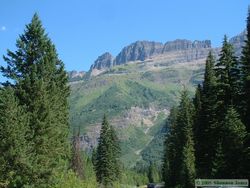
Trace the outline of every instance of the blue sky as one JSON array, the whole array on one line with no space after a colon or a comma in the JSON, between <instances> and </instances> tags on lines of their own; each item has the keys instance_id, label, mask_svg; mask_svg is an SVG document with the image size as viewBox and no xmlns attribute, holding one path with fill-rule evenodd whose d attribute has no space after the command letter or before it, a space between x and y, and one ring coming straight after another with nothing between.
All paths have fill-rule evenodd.
<instances>
[{"instance_id":1,"label":"blue sky","mask_svg":"<svg viewBox=\"0 0 250 188\"><path fill-rule=\"evenodd\" d=\"M246 22L247 8L250 3L249 0L0 0L0 56L6 54L6 49L15 50L15 42L19 34L23 33L25 24L29 23L34 13L38 13L49 36L56 46L60 58L64 61L67 70L88 70L90 66L98 56L107 51L111 53L115 56L125 46L137 40L149 40L163 42L178 39L184 39L197 40L212 39L212 46L220 46L224 33L231 37L241 32L245 27ZM1 57L0 64L4 64L3 60Z\"/></svg>"}]
</instances>

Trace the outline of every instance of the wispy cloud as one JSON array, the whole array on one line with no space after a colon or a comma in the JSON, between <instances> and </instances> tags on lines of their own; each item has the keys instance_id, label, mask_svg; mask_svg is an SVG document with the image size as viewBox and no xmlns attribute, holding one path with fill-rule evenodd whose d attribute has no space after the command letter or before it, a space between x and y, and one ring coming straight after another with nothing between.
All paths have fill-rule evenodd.
<instances>
[{"instance_id":1,"label":"wispy cloud","mask_svg":"<svg viewBox=\"0 0 250 188\"><path fill-rule=\"evenodd\" d=\"M5 26L1 26L0 30L2 31L6 31L7 28Z\"/></svg>"}]
</instances>

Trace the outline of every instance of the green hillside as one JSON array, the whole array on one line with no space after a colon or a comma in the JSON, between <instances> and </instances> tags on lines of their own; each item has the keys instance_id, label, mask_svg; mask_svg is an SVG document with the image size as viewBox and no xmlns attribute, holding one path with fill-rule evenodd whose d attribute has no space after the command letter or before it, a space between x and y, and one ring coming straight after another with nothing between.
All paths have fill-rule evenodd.
<instances>
[{"instance_id":1,"label":"green hillside","mask_svg":"<svg viewBox=\"0 0 250 188\"><path fill-rule=\"evenodd\" d=\"M70 82L71 89L70 104L70 121L71 127L80 127L83 135L87 134L92 131L92 138L88 138L90 142L98 137L98 133L95 132L100 124L104 113L106 113L112 124L117 130L121 142L122 150L122 159L126 167L132 167L137 163L147 163L150 161L158 161L158 165L161 158L164 133L165 120L168 114L169 109L179 100L179 91L185 86L192 92L195 85L200 82L203 69L203 65L188 66L188 64L180 66L172 65L158 69L147 69L145 64L135 63L117 66L100 75L86 80L82 80L74 82Z\"/></svg>"}]
</instances>

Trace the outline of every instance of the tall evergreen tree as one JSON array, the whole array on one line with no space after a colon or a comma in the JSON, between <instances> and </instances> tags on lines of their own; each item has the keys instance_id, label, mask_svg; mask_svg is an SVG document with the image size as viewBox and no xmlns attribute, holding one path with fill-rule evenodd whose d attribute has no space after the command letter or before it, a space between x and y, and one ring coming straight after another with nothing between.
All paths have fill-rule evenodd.
<instances>
[{"instance_id":1,"label":"tall evergreen tree","mask_svg":"<svg viewBox=\"0 0 250 188\"><path fill-rule=\"evenodd\" d=\"M192 104L189 98L186 89L182 94L180 104L178 108L178 112L176 118L173 125L171 125L169 134L166 141L166 148L164 158L164 165L163 169L164 179L167 187L174 187L178 186L183 187L193 187L194 179L196 175L195 168L194 144L193 137L193 109Z\"/></svg>"},{"instance_id":2,"label":"tall evergreen tree","mask_svg":"<svg viewBox=\"0 0 250 188\"><path fill-rule=\"evenodd\" d=\"M244 103L244 107L243 112L244 122L246 125L246 127L249 134L250 132L250 117L248 113L249 113L250 109L250 7L249 5L248 12L247 23L247 27L246 29L247 33L244 47L243 47L241 59L242 67L243 85L243 97L245 102Z\"/></svg>"},{"instance_id":3,"label":"tall evergreen tree","mask_svg":"<svg viewBox=\"0 0 250 188\"><path fill-rule=\"evenodd\" d=\"M226 116L225 117L223 129L223 137L222 135L223 140L222 145L224 152L226 166L224 171L223 172L224 177L227 178L244 178L244 176L242 173L242 168L244 168L244 142L247 134L245 126L240 119L239 115L235 110L233 107L230 107L227 112Z\"/></svg>"},{"instance_id":4,"label":"tall evergreen tree","mask_svg":"<svg viewBox=\"0 0 250 188\"><path fill-rule=\"evenodd\" d=\"M234 52L233 47L228 41L226 36L224 36L223 44L218 63L217 63L215 68L216 72L217 82L218 104L218 108L220 112L220 118L224 119L223 118L226 113L227 109L230 105L234 105L235 107L238 103L240 94L240 68L239 63L234 55Z\"/></svg>"},{"instance_id":5,"label":"tall evergreen tree","mask_svg":"<svg viewBox=\"0 0 250 188\"><path fill-rule=\"evenodd\" d=\"M23 108L20 106L18 101L15 96L14 91L11 87L7 87L0 91L0 154L0 184L6 184L2 187L22 187L25 185L30 185L30 177L33 169L31 163L33 155L32 154L32 143L28 142L29 137L28 133L30 132L28 125L29 119Z\"/></svg>"},{"instance_id":6,"label":"tall evergreen tree","mask_svg":"<svg viewBox=\"0 0 250 188\"><path fill-rule=\"evenodd\" d=\"M54 183L53 174L60 171L62 161L67 160L70 152L69 148L68 131L69 133L68 118L68 109L67 98L69 95L69 88L67 85L67 75L64 69L64 65L58 58L55 47L47 35L37 14L35 14L32 19L31 23L27 25L23 35L22 33L16 43L17 50L14 52L8 51L4 59L7 63L7 67L1 67L1 71L7 78L12 80L12 82L15 86L15 92L20 102L25 108L29 117L29 128L32 134L30 140L33 144L33 152L34 154L32 178L35 185L42 187L46 187Z\"/></svg>"},{"instance_id":7,"label":"tall evergreen tree","mask_svg":"<svg viewBox=\"0 0 250 188\"><path fill-rule=\"evenodd\" d=\"M216 123L216 101L217 97L216 92L216 80L215 73L214 69L215 59L211 52L209 52L206 62L205 69L204 79L203 83L203 87L198 86L197 91L200 95L196 95L194 102L196 111L196 120L194 130L195 149L196 163L197 173L197 177L202 178L206 178L210 177L212 165L212 159L215 153L215 149L214 145L216 144L215 139L212 137L216 136L216 129L215 131ZM200 101L199 107L196 105L198 99Z\"/></svg>"},{"instance_id":8,"label":"tall evergreen tree","mask_svg":"<svg viewBox=\"0 0 250 188\"><path fill-rule=\"evenodd\" d=\"M114 178L115 180L119 180L121 177L121 167L122 169L120 158L121 154L121 150L120 145L118 138L116 134L116 132L113 126L110 126L110 137L112 145L112 160L114 161L112 161L114 169L112 170L116 173L114 173Z\"/></svg>"},{"instance_id":9,"label":"tall evergreen tree","mask_svg":"<svg viewBox=\"0 0 250 188\"><path fill-rule=\"evenodd\" d=\"M180 167L179 182L182 187L188 187L186 188L193 187L194 185L194 179L196 175L195 166L194 146L193 135L193 107L186 90L183 91L181 98L180 105L178 111L177 121L178 133L177 133L180 144L178 148L177 149L178 155L179 153L180 158L176 158L181 160L179 161L181 165Z\"/></svg>"},{"instance_id":10,"label":"tall evergreen tree","mask_svg":"<svg viewBox=\"0 0 250 188\"><path fill-rule=\"evenodd\" d=\"M217 145L216 154L213 160L213 164L212 173L213 178L244 178L244 174L242 173L242 169L245 166L244 161L244 141L247 134L246 132L245 125L241 121L238 114L231 106L227 111L224 121L223 128L223 133Z\"/></svg>"},{"instance_id":11,"label":"tall evergreen tree","mask_svg":"<svg viewBox=\"0 0 250 188\"><path fill-rule=\"evenodd\" d=\"M246 29L247 32L245 44L242 51L241 61L242 65L242 79L243 83L242 92L242 109L241 113L243 118L243 123L244 123L246 127L247 133L248 134L245 141L244 152L246 157L245 160L245 169L243 170L245 175L249 177L250 177L250 128L250 118L249 114L250 110L250 5L248 8L247 24Z\"/></svg>"},{"instance_id":12,"label":"tall evergreen tree","mask_svg":"<svg viewBox=\"0 0 250 188\"><path fill-rule=\"evenodd\" d=\"M178 109L175 107L174 107L170 110L170 114L167 121L167 125L169 126L169 130L166 136L164 152L163 165L162 172L163 176L163 180L165 183L166 187L172 187L176 185L178 173L177 168L176 168L178 164L176 163L177 161L175 160L177 155L177 153L176 149L178 144L177 135L177 119Z\"/></svg>"},{"instance_id":13,"label":"tall evergreen tree","mask_svg":"<svg viewBox=\"0 0 250 188\"><path fill-rule=\"evenodd\" d=\"M94 162L97 180L102 186L107 187L112 187L113 182L119 180L119 175L120 170L119 163L119 157L118 159L120 149L119 146L117 142L117 138L113 128L112 129L107 120L106 115L104 115L101 131L95 158L95 162Z\"/></svg>"}]
</instances>

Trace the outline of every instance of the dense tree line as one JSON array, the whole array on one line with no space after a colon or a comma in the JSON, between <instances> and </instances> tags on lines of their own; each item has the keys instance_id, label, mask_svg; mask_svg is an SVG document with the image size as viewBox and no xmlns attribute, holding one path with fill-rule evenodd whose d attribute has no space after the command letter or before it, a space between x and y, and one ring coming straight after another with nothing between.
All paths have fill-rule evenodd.
<instances>
[{"instance_id":1,"label":"dense tree line","mask_svg":"<svg viewBox=\"0 0 250 188\"><path fill-rule=\"evenodd\" d=\"M182 94L179 106L172 109L168 120L170 125L170 129L166 138L163 171L163 178L167 187L194 187L194 178L228 178L245 178L250 177L250 170L249 166L250 162L250 144L249 140L250 130L250 120L249 116L250 106L250 9L249 9L247 21L247 38L242 51L242 55L239 59L234 56L234 51L233 47L228 41L227 37L224 36L223 45L217 61L211 52L209 53L206 62L204 78L202 85L198 85L196 91L193 101L190 100L185 90Z\"/></svg>"}]
</instances>

